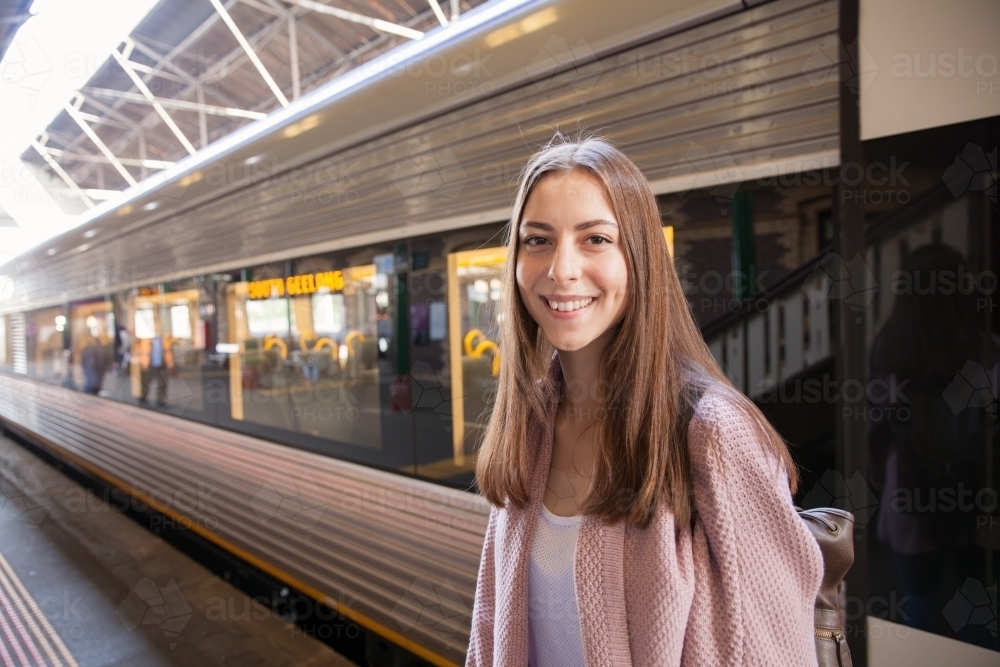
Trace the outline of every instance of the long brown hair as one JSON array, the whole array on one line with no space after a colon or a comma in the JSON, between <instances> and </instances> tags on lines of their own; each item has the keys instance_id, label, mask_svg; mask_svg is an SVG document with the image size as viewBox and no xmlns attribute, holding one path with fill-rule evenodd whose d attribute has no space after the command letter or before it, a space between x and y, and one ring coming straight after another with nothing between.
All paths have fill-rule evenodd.
<instances>
[{"instance_id":1,"label":"long brown hair","mask_svg":"<svg viewBox=\"0 0 1000 667\"><path fill-rule=\"evenodd\" d=\"M534 187L548 174L583 169L598 178L617 219L628 272L629 289L624 317L604 352L599 371L605 394L605 415L598 431L593 483L582 512L647 527L658 505L665 502L681 526L692 518L691 486L686 434L688 422L701 395L708 389L718 390L746 412L788 474L791 489L797 486L797 471L783 440L754 404L731 384L709 351L694 320L666 246L656 201L641 170L609 141L589 136L571 140L559 134L531 158L523 170L506 236L508 251L503 271L503 291L498 322L503 348L496 399L476 465L478 488L494 506L526 507L537 456L527 440L531 421L545 419L547 398L555 390L546 375L553 348L520 299L515 277L519 251L518 229L525 205Z\"/></svg>"}]
</instances>

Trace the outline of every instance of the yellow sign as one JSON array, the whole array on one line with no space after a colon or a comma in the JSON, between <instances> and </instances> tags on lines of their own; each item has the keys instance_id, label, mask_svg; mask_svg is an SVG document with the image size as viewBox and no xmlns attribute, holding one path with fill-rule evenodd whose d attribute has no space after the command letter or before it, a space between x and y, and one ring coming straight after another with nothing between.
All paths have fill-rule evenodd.
<instances>
[{"instance_id":1,"label":"yellow sign","mask_svg":"<svg viewBox=\"0 0 1000 667\"><path fill-rule=\"evenodd\" d=\"M305 274L289 277L283 280L279 278L248 282L248 298L253 299L263 299L288 295L293 296L311 294L322 291L342 291L344 287L344 276L341 270L310 274Z\"/></svg>"},{"instance_id":2,"label":"yellow sign","mask_svg":"<svg viewBox=\"0 0 1000 667\"><path fill-rule=\"evenodd\" d=\"M248 297L251 299L259 299L282 296L285 294L284 281L276 278L250 282L248 284Z\"/></svg>"}]
</instances>

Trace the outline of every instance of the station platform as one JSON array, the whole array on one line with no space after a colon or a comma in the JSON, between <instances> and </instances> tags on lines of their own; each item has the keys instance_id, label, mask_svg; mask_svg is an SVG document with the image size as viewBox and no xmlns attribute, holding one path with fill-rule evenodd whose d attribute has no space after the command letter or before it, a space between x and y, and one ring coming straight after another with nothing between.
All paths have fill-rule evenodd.
<instances>
[{"instance_id":1,"label":"station platform","mask_svg":"<svg viewBox=\"0 0 1000 667\"><path fill-rule=\"evenodd\" d=\"M4 667L101 667L115 665L153 667L204 665L350 667L353 663L274 614L266 612L247 595L110 506L116 499L96 496L12 440L0 437L0 664Z\"/></svg>"}]
</instances>

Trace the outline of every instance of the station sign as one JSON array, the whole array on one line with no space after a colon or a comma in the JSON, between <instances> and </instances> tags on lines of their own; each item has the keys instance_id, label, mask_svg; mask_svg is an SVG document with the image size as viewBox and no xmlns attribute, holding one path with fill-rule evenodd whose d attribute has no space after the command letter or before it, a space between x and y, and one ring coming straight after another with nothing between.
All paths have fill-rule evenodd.
<instances>
[{"instance_id":1,"label":"station sign","mask_svg":"<svg viewBox=\"0 0 1000 667\"><path fill-rule=\"evenodd\" d=\"M306 295L321 292L338 292L344 289L344 276L341 270L297 275L283 279L277 278L248 282L247 286L249 299L264 299L276 297Z\"/></svg>"}]
</instances>

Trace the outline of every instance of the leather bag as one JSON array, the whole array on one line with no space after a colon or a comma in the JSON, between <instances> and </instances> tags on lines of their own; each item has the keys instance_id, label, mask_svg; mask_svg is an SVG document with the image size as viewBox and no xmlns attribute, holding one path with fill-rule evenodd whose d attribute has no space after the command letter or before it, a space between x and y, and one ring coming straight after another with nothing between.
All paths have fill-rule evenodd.
<instances>
[{"instance_id":1,"label":"leather bag","mask_svg":"<svg viewBox=\"0 0 1000 667\"><path fill-rule=\"evenodd\" d=\"M824 562L824 577L815 603L814 616L816 646L819 667L853 667L845 633L845 615L846 597L843 579L854 560L854 517L850 512L833 508L819 508L807 510L796 508L800 517L817 541L822 553Z\"/></svg>"}]
</instances>

